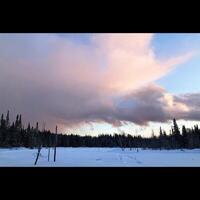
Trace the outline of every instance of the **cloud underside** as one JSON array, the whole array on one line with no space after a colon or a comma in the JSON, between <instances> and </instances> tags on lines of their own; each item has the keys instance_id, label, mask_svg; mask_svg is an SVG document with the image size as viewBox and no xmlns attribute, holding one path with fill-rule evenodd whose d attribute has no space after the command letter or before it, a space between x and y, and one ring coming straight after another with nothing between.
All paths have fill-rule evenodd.
<instances>
[{"instance_id":1,"label":"cloud underside","mask_svg":"<svg viewBox=\"0 0 200 200\"><path fill-rule=\"evenodd\" d=\"M200 98L200 94L184 94L180 96L175 96L169 93L163 88L155 84L155 81L170 73L175 67L191 58L193 54L189 52L183 55L179 55L165 60L159 60L154 53L151 43L153 36L152 34L102 34L92 35L89 45L75 43L67 38L61 38L55 35L31 35L0 34L0 89L1 99L0 110L4 111L8 109L21 113L32 122L46 122L50 128L54 127L56 123L66 127L70 127L92 122L106 122L116 126L120 126L127 122L131 122L142 125L147 125L149 121L158 122L165 122L175 117L178 119L183 119L200 120L199 110L200 108L199 102Z\"/></svg>"}]
</instances>

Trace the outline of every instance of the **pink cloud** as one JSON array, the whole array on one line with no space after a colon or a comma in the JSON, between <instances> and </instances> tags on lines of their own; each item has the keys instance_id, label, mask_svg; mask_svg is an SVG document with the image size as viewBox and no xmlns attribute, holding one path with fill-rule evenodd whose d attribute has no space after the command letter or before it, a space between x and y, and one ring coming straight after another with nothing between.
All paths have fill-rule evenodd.
<instances>
[{"instance_id":1,"label":"pink cloud","mask_svg":"<svg viewBox=\"0 0 200 200\"><path fill-rule=\"evenodd\" d=\"M124 92L128 92L136 88L143 86L148 83L156 80L164 76L172 70L174 69L174 67L190 59L194 54L190 52L184 55L180 55L169 59L161 61L157 59L151 46L151 42L154 34L100 34L96 36L95 35L94 40L102 53L105 56L106 62L105 76L104 79L106 83L106 87L113 90L124 93Z\"/></svg>"},{"instance_id":2,"label":"pink cloud","mask_svg":"<svg viewBox=\"0 0 200 200\"><path fill-rule=\"evenodd\" d=\"M163 88L149 86L147 90L142 89L167 74L179 64L185 62L192 57L192 53L177 56L163 61L157 59L151 46L153 34L96 34L91 37L91 44L77 44L67 39L60 38L55 35L31 35L0 35L0 86L1 100L0 111L4 111L15 108L15 112L19 112L23 114L25 119L30 119L34 124L37 120L41 122L45 121L48 126L53 129L56 123L63 127L75 126L94 121L111 123L117 127L128 121L141 124L156 120L165 121L170 117L167 112L177 108L186 112L187 107L183 103L177 102L176 108L170 106L170 101L174 101L173 97L166 93ZM118 108L114 102L116 98L124 98L128 95L133 95L137 99L147 99L151 98L159 103L160 107L152 105L152 100L143 104L139 104L133 109L133 113L125 109ZM134 93L139 90L142 92ZM148 108L150 112L146 112Z\"/></svg>"}]
</instances>

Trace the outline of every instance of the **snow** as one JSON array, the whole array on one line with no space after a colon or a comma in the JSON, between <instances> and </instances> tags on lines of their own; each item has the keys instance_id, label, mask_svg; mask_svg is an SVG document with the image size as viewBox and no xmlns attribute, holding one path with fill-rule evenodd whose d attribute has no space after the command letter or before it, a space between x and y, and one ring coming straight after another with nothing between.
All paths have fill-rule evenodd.
<instances>
[{"instance_id":1,"label":"snow","mask_svg":"<svg viewBox=\"0 0 200 200\"><path fill-rule=\"evenodd\" d=\"M110 167L191 167L200 167L200 149L186 150L153 150L147 149L148 150L139 149L138 153L136 149L131 150L126 148L123 152L121 148L61 148L57 148L57 156L56 162L53 162L53 148L51 149L50 160L48 163L48 148L42 148L40 156L38 160L37 166L44 167L48 166L49 167ZM34 166L35 159L37 154L37 149L18 148L6 149L0 148L0 166L15 167L30 167Z\"/></svg>"}]
</instances>

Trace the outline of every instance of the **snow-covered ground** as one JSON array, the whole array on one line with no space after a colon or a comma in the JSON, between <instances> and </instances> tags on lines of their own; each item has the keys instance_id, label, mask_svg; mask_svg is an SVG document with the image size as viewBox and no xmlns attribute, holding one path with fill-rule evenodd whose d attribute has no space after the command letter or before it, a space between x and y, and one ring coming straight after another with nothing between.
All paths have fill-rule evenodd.
<instances>
[{"instance_id":1,"label":"snow-covered ground","mask_svg":"<svg viewBox=\"0 0 200 200\"><path fill-rule=\"evenodd\" d=\"M48 149L43 148L37 164L37 166L43 166L72 167L157 167L170 167L182 166L180 167L196 166L200 167L200 149L186 150L146 150L139 149L139 151L127 149L123 151L119 148L57 148L57 159L55 163L53 161L53 149L51 149L50 162L48 162ZM12 166L16 167L18 166L23 167L34 166L34 164L37 152L37 149L15 148L10 149L0 149L0 166Z\"/></svg>"}]
</instances>

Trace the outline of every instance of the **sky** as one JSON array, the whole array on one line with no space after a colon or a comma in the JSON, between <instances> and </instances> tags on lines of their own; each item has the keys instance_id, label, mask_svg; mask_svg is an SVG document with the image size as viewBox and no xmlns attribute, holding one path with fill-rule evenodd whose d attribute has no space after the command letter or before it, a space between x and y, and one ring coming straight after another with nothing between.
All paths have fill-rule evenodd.
<instances>
[{"instance_id":1,"label":"sky","mask_svg":"<svg viewBox=\"0 0 200 200\"><path fill-rule=\"evenodd\" d=\"M63 34L0 34L0 112L6 113L9 109L12 120L17 113L22 114L25 127L29 121L34 127L38 120L40 128L44 122L47 128L53 131L57 124L60 132L68 134L73 133L84 135L95 135L103 133L120 133L124 132L135 135L151 136L152 132L158 133L160 126L169 131L171 125L171 120L175 117L180 125L185 124L189 127L199 123L200 117L200 81L199 77L200 71L200 34L150 33L98 34L93 33Z\"/></svg>"}]
</instances>

